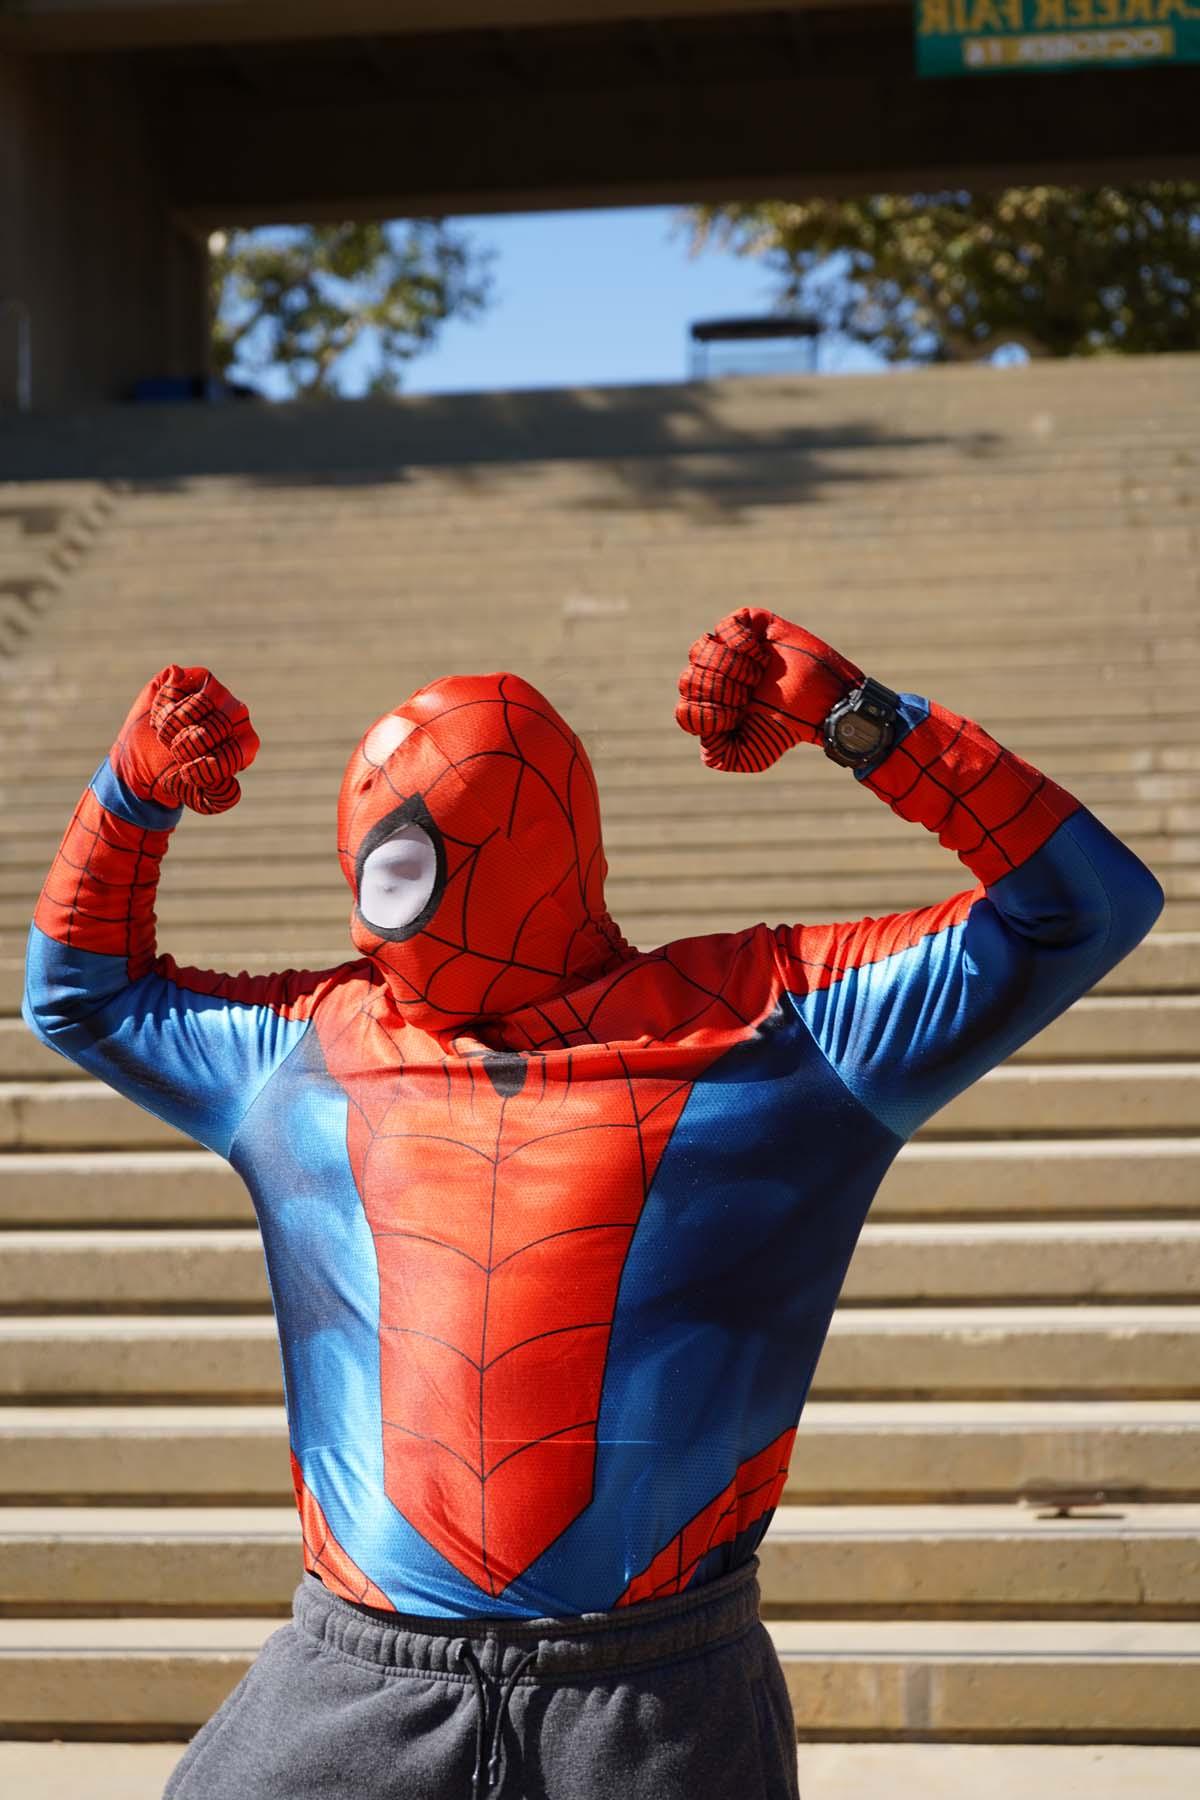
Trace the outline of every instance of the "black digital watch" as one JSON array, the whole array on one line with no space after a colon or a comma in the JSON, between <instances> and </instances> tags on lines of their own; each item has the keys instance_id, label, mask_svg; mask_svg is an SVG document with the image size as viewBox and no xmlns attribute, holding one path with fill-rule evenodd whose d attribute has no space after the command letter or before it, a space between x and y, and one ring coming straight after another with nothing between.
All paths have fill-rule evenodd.
<instances>
[{"instance_id":1,"label":"black digital watch","mask_svg":"<svg viewBox=\"0 0 1200 1800\"><path fill-rule=\"evenodd\" d=\"M897 734L899 695L874 679L866 676L861 685L856 687L832 708L824 722L822 744L826 754L841 766L861 768L890 747Z\"/></svg>"}]
</instances>

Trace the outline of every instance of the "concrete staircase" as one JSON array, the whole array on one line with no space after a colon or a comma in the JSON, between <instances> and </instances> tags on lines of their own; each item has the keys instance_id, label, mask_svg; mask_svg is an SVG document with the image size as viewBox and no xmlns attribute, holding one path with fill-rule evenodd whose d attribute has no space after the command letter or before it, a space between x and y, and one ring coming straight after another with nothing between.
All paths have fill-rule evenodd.
<instances>
[{"instance_id":1,"label":"concrete staircase","mask_svg":"<svg viewBox=\"0 0 1200 1800\"><path fill-rule=\"evenodd\" d=\"M248 1198L229 1169L41 1048L17 1020L23 935L44 870L73 803L144 679L165 662L206 662L251 705L264 748L233 814L184 821L167 864L159 942L183 961L225 967L324 966L348 955L347 894L334 857L333 804L343 760L365 723L423 681L452 669L513 666L544 687L593 746L605 809L613 910L637 942L779 918L850 917L931 902L968 884L963 868L813 752L750 781L706 772L672 721L675 677L690 640L737 603L769 604L820 632L882 679L966 711L1085 800L1156 869L1169 901L1155 934L1066 1017L948 1108L907 1148L880 1193L839 1308L762 1565L767 1613L787 1668L801 1738L1188 1745L1200 1740L1200 636L1200 358L1122 364L415 400L388 407L117 416L0 440L14 482L0 489L0 540L11 580L32 579L77 517L91 520L81 553L4 644L0 977L0 1737L184 1738L218 1704L285 1609L299 1566L272 1319ZM89 465L105 482L63 479Z\"/></svg>"}]
</instances>

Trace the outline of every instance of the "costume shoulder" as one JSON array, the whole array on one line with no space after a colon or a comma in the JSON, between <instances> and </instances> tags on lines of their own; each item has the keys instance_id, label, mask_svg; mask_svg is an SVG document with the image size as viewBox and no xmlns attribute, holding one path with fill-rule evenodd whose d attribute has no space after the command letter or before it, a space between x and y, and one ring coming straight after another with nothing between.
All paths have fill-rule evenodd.
<instances>
[{"instance_id":1,"label":"costume shoulder","mask_svg":"<svg viewBox=\"0 0 1200 1800\"><path fill-rule=\"evenodd\" d=\"M752 1030L774 1006L780 986L774 937L766 924L759 923L735 932L708 934L677 939L644 954L639 996L646 1024L657 1037L680 1037L695 1029L724 1031Z\"/></svg>"}]
</instances>

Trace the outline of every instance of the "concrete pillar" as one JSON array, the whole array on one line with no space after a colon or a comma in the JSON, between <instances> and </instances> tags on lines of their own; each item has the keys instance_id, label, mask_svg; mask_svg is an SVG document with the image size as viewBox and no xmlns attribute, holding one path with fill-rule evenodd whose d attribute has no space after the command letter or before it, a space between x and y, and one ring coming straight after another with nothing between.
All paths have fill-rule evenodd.
<instances>
[{"instance_id":1,"label":"concrete pillar","mask_svg":"<svg viewBox=\"0 0 1200 1800\"><path fill-rule=\"evenodd\" d=\"M131 72L119 57L38 57L0 54L0 299L17 299L29 310L32 338L32 404L38 412L123 399L139 376L203 374L208 366L204 247L170 212L157 150ZM0 318L0 408L16 403L16 327L12 312Z\"/></svg>"}]
</instances>

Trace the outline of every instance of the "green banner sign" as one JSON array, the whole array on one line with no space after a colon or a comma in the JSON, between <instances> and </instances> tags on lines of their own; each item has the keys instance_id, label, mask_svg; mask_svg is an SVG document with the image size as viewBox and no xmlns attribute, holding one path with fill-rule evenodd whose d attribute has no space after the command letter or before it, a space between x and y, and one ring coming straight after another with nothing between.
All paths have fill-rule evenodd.
<instances>
[{"instance_id":1,"label":"green banner sign","mask_svg":"<svg viewBox=\"0 0 1200 1800\"><path fill-rule=\"evenodd\" d=\"M1200 62L1200 0L915 0L917 73L922 76L954 76L1102 67L1126 67L1165 62Z\"/></svg>"}]
</instances>

